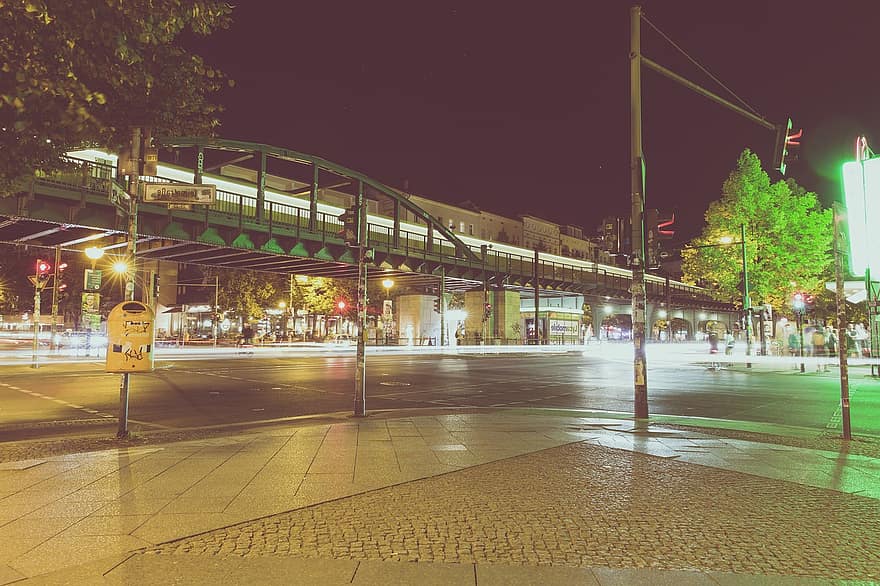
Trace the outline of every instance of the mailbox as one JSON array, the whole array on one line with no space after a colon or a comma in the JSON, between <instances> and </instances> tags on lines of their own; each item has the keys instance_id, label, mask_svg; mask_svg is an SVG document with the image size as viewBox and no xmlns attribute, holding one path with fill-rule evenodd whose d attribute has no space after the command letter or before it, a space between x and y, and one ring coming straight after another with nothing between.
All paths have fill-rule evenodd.
<instances>
[{"instance_id":1,"label":"mailbox","mask_svg":"<svg viewBox=\"0 0 880 586\"><path fill-rule=\"evenodd\" d=\"M125 301L115 306L110 312L107 319L107 330L108 344L105 371L113 373L148 372L153 371L153 353L155 320L153 310L144 303L133 301Z\"/></svg>"}]
</instances>

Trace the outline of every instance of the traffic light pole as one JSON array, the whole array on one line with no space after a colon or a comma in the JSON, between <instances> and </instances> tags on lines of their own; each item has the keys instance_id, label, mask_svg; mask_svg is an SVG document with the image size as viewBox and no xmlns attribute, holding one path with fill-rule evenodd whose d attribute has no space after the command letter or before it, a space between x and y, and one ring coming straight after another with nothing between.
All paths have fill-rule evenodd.
<instances>
[{"instance_id":1,"label":"traffic light pole","mask_svg":"<svg viewBox=\"0 0 880 586\"><path fill-rule=\"evenodd\" d=\"M52 350L56 349L55 334L58 310L59 270L59 266L61 262L61 250L60 246L55 246L55 252L52 295L50 341L50 347Z\"/></svg>"},{"instance_id":2,"label":"traffic light pole","mask_svg":"<svg viewBox=\"0 0 880 586\"><path fill-rule=\"evenodd\" d=\"M131 156L134 163L134 168L129 176L129 192L128 239L126 249L127 268L125 290L125 299L129 301L135 301L135 289L136 267L135 261L137 233L138 196L138 187L140 168L140 151L141 129L136 127L132 132ZM119 399L120 405L117 438L126 439L129 435L128 422L130 379L130 373L121 373Z\"/></svg>"},{"instance_id":3,"label":"traffic light pole","mask_svg":"<svg viewBox=\"0 0 880 586\"><path fill-rule=\"evenodd\" d=\"M354 403L353 416L358 417L366 417L365 396L365 383L366 373L365 350L366 342L367 270L365 257L367 249L367 212L363 188L363 182L359 181L356 206L357 218L357 234L355 250L358 262L357 307L358 323L359 329L356 348L356 365L354 383Z\"/></svg>"},{"instance_id":4,"label":"traffic light pole","mask_svg":"<svg viewBox=\"0 0 880 586\"><path fill-rule=\"evenodd\" d=\"M645 267L643 218L644 206L644 172L643 165L641 111L641 71L642 59L640 47L640 31L641 9L638 5L631 8L631 40L630 63L631 86L631 205L632 253L630 261L632 273L632 333L634 352L633 366L634 378L634 416L638 419L648 419L647 380L647 371L645 345L646 313Z\"/></svg>"},{"instance_id":5,"label":"traffic light pole","mask_svg":"<svg viewBox=\"0 0 880 586\"><path fill-rule=\"evenodd\" d=\"M439 301L440 319L440 336L439 343L441 348L446 345L447 340L446 340L445 305L445 267L441 265L440 270L441 271L440 278L439 295L440 303Z\"/></svg>"},{"instance_id":6,"label":"traffic light pole","mask_svg":"<svg viewBox=\"0 0 880 586\"><path fill-rule=\"evenodd\" d=\"M752 353L752 338L751 334L752 324L752 312L750 298L746 241L745 223L741 224L741 240L743 283L743 308L746 320L745 326L746 344L746 356L749 357ZM751 368L752 364L747 357L746 364L746 368Z\"/></svg>"},{"instance_id":7,"label":"traffic light pole","mask_svg":"<svg viewBox=\"0 0 880 586\"><path fill-rule=\"evenodd\" d=\"M34 332L32 354L32 368L36 369L39 368L38 356L39 346L40 318L41 294L41 290L40 273L38 268L35 274L34 307L33 312Z\"/></svg>"}]
</instances>

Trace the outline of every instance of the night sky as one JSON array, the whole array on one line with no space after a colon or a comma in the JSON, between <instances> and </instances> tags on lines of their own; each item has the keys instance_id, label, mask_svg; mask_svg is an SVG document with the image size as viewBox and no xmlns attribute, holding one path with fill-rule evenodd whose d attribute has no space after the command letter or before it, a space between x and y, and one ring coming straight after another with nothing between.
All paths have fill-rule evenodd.
<instances>
[{"instance_id":1,"label":"night sky","mask_svg":"<svg viewBox=\"0 0 880 586\"><path fill-rule=\"evenodd\" d=\"M453 204L469 200L486 210L507 215L530 213L593 231L604 215L629 213L629 3L616 0L568 2L376 2L241 2L234 11L232 28L198 44L194 49L237 81L220 99L226 107L219 136L274 145L328 158L398 188ZM880 152L880 47L876 35L880 21L880 2L719 1L643 1L646 18L768 120L781 123L789 116L804 132L799 161L790 164L787 175L818 194L826 205L839 195L839 164L851 156L854 139L860 132ZM707 204L720 196L721 187L744 147L753 149L769 169L774 133L646 69L642 72L644 149L647 162L647 206L676 210L678 235L687 238L699 234ZM642 46L645 56L727 98L733 99L643 22Z\"/></svg>"}]
</instances>

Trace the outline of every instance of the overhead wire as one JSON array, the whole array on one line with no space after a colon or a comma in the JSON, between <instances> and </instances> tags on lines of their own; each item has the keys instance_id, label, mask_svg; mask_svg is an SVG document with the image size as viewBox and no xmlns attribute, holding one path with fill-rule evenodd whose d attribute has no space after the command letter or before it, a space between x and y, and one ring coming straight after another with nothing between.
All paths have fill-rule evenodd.
<instances>
[{"instance_id":1,"label":"overhead wire","mask_svg":"<svg viewBox=\"0 0 880 586\"><path fill-rule=\"evenodd\" d=\"M733 90L728 87L718 78L709 71L693 58L668 36L655 25L642 13L641 18L656 32L673 47L677 50L695 66L727 92L745 108L760 118L764 118L759 112L744 100L737 95Z\"/></svg>"}]
</instances>

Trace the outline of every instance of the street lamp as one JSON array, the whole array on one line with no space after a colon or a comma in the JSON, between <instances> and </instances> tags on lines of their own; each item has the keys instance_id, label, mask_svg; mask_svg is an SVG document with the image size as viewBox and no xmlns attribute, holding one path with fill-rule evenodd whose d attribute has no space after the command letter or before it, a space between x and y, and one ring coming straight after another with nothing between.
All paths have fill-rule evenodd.
<instances>
[{"instance_id":1,"label":"street lamp","mask_svg":"<svg viewBox=\"0 0 880 586\"><path fill-rule=\"evenodd\" d=\"M386 292L386 298L383 305L382 318L384 323L385 337L385 343L387 344L388 340L391 336L393 327L393 309L392 302L390 299L390 291L394 284L394 280L387 278L382 281L382 285Z\"/></svg>"},{"instance_id":2,"label":"street lamp","mask_svg":"<svg viewBox=\"0 0 880 586\"><path fill-rule=\"evenodd\" d=\"M741 245L741 259L743 279L742 298L742 305L746 318L745 330L746 336L746 355L751 356L752 351L751 328L751 316L752 312L750 298L748 272L745 224L740 224L740 241L734 241L732 236L727 235L720 237L718 244L711 244L697 245L684 248L687 249L711 248L732 245ZM751 368L751 363L747 361L746 366Z\"/></svg>"},{"instance_id":3,"label":"street lamp","mask_svg":"<svg viewBox=\"0 0 880 586\"><path fill-rule=\"evenodd\" d=\"M91 259L94 266L94 262L104 256L104 249L99 247L89 247L84 250L84 252L87 258Z\"/></svg>"}]
</instances>

